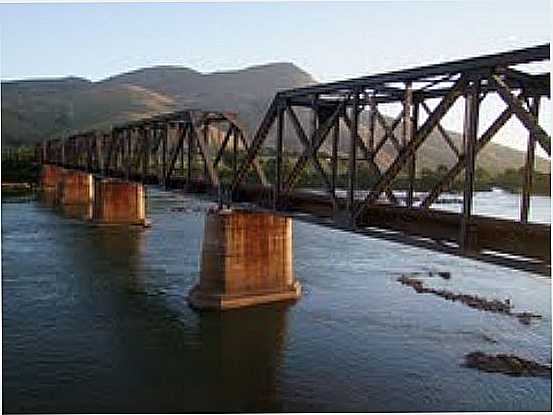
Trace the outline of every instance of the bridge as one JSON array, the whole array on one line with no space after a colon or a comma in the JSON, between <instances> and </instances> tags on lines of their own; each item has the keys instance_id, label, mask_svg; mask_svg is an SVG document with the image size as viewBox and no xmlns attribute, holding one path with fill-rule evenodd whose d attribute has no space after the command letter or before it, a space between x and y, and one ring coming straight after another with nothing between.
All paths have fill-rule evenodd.
<instances>
[{"instance_id":1,"label":"bridge","mask_svg":"<svg viewBox=\"0 0 553 415\"><path fill-rule=\"evenodd\" d=\"M306 220L349 231L549 275L551 259L550 225L528 222L536 146L540 147L550 156L550 138L539 118L540 100L550 97L549 44L529 48L283 91L276 93L256 131L250 135L236 113L189 108L115 126L109 131L86 131L62 138L48 139L36 147L36 157L41 163L132 181L195 192L228 193L233 202L251 202L264 209L292 212ZM486 217L472 213L476 157L511 118L517 119L527 132L520 219L516 221ZM415 180L421 148L433 130L440 134L443 144L457 159L436 185L419 200L415 194ZM458 177L464 177L461 214L434 209L433 205ZM462 146L458 146L440 123L458 101L464 106ZM479 113L488 97L498 98L504 105L491 124L482 130ZM299 182L309 163L320 177L322 187L316 192L299 188ZM373 181L370 187L360 188L357 178L361 166L369 167ZM347 186L344 193L339 186L339 167L342 160L347 163ZM404 198L393 192L394 180L406 177L407 187ZM384 164L379 157L386 146L394 149L394 159ZM384 115L383 107L398 109L397 117L390 119ZM302 151L291 153L287 147L295 139ZM262 167L270 164L275 167L269 176ZM361 116L369 117L365 128L361 128ZM347 146L348 152L340 151L340 143ZM268 147L269 136L275 143Z\"/></svg>"}]
</instances>

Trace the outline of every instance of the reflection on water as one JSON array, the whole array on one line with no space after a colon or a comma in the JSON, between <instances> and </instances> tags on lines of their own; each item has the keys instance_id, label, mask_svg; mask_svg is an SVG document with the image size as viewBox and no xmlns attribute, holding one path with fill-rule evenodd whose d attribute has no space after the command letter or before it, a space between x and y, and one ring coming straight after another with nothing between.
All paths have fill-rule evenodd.
<instances>
[{"instance_id":1,"label":"reflection on water","mask_svg":"<svg viewBox=\"0 0 553 415\"><path fill-rule=\"evenodd\" d=\"M97 226L56 213L44 203L2 204L3 353L3 405L6 412L96 412L383 411L549 410L551 406L551 380L512 377L483 373L460 366L466 353L478 350L491 353L513 353L542 362L551 362L551 316L550 279L458 258L295 221L294 226L294 270L306 293L295 305L269 305L223 313L196 312L188 307L184 298L197 279L207 201L149 189L148 208L153 227ZM510 298L518 311L527 310L544 315L544 319L530 326L522 326L516 319L485 313L432 296L420 295L395 281L400 272L446 270L452 273L451 280L429 279L424 285L493 298Z\"/></svg>"},{"instance_id":2,"label":"reflection on water","mask_svg":"<svg viewBox=\"0 0 553 415\"><path fill-rule=\"evenodd\" d=\"M84 221L91 220L92 218L93 207L92 203L72 204L60 203L59 191L55 188L42 188L38 193L37 198L39 202L45 206L50 208L55 212L66 217L83 220Z\"/></svg>"},{"instance_id":3,"label":"reflection on water","mask_svg":"<svg viewBox=\"0 0 553 415\"><path fill-rule=\"evenodd\" d=\"M219 386L212 390L211 401L216 400L216 411L244 412L255 411L264 408L268 411L282 411L275 386L277 371L281 365L283 348L286 336L286 320L288 304L274 304L236 310L220 314L216 313L203 313L200 322L200 336L204 345L209 345L208 366L204 368L217 382Z\"/></svg>"}]
</instances>

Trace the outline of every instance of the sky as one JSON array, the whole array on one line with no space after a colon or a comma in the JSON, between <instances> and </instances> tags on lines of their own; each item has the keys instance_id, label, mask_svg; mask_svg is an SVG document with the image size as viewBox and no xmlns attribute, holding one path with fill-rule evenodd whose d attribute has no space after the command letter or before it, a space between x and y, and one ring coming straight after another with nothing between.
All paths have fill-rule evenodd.
<instances>
[{"instance_id":1,"label":"sky","mask_svg":"<svg viewBox=\"0 0 553 415\"><path fill-rule=\"evenodd\" d=\"M157 65L181 65L203 72L238 69L248 66L273 62L292 62L311 74L318 81L325 82L531 46L551 42L550 2L546 0L518 1L472 1L412 1L322 2L130 3L30 4L0 4L0 78L4 80L51 77L77 76L95 80L142 67ZM458 129L458 123L453 122L450 127ZM552 123L547 119L547 130Z\"/></svg>"}]
</instances>

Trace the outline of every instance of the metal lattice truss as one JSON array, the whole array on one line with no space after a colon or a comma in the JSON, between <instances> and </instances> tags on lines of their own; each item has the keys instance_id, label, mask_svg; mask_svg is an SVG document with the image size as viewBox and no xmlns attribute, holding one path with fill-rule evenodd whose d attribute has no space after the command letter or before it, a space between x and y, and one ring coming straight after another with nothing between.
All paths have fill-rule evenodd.
<instances>
[{"instance_id":1,"label":"metal lattice truss","mask_svg":"<svg viewBox=\"0 0 553 415\"><path fill-rule=\"evenodd\" d=\"M288 207L326 217L331 216L358 229L372 227L397 231L433 240L442 248L444 243L455 244L462 252L479 252L482 256L488 250L529 259L550 270L550 225L527 223L532 185L536 147L540 146L546 154L551 155L551 140L539 120L540 100L550 96L549 48L547 44L520 50L284 91L276 94L251 140L234 113L190 109L157 116L113 127L109 132L92 131L76 134L64 140L50 140L37 147L43 163L51 163L101 174L173 187L192 186L202 182L209 189L228 184L236 198L263 204L270 203L277 209ZM527 132L527 147L521 204L521 216L518 222L472 215L472 210L476 157L510 119L517 119ZM424 166L420 159L420 149L434 130L455 159L436 185L415 205L414 188L417 163ZM429 209L438 198L464 172L462 214ZM456 102L465 107L462 140L454 140L442 126L445 115L454 112ZM324 195L295 191L309 164L317 173L325 190ZM500 106L494 108L497 114L489 126L479 132L479 116L483 100L492 97ZM341 159L347 160L347 190L345 200L337 190ZM404 200L400 200L391 190L400 173L407 178L408 188ZM361 167L368 168L372 180L369 188L359 189L358 177ZM268 161L267 154L273 154L274 168L266 179L261 165ZM275 141L273 152L263 152L272 130ZM390 118L385 114L386 104L400 109L396 117ZM290 153L290 136L298 138L300 151ZM388 164L380 162L387 152ZM321 153L330 148L330 156ZM256 179L262 185L251 185Z\"/></svg>"},{"instance_id":2,"label":"metal lattice truss","mask_svg":"<svg viewBox=\"0 0 553 415\"><path fill-rule=\"evenodd\" d=\"M550 74L546 72L536 74L519 69L520 65L543 63L549 60L551 47L547 44L531 48L348 80L283 91L276 95L252 140L250 149L233 183L233 190L239 188L259 154L272 126L276 124L276 173L273 179L274 199L276 207L290 194L309 161L319 174L330 197L337 205L336 193L339 129L340 122L348 127L349 137L347 207L354 224L362 220L367 207L376 203L383 194L392 205L398 203L391 189L392 182L404 168L408 170L409 182L406 205L413 206L413 188L417 151L433 131L437 130L448 148L454 153L457 161L429 193L419 206L427 209L464 169L465 173L464 206L463 213L466 220L471 214L471 210L476 156L505 124L513 117L517 118L529 133L521 217L521 222L527 222L536 141L550 156L550 137L538 122L538 110L541 98L550 96ZM463 148L458 148L441 124L442 119L460 98L465 102ZM283 140L286 120L290 123L303 149L288 177L282 175ZM479 110L482 100L488 95L498 95L507 107L485 131L478 131ZM355 198L358 162L366 162L377 179L363 201ZM386 143L394 147L396 154L390 165L383 170L375 161ZM319 157L319 152L326 140L331 140L332 153L329 171L324 170ZM380 110L380 106L391 103L400 104L402 110L390 123ZM362 112L368 112L368 135L363 138L360 133L359 119ZM308 127L303 126L298 113L299 108L308 109L313 116ZM380 124L383 136L375 137L375 124Z\"/></svg>"},{"instance_id":3,"label":"metal lattice truss","mask_svg":"<svg viewBox=\"0 0 553 415\"><path fill-rule=\"evenodd\" d=\"M219 168L224 152L232 153L233 172L236 173L238 165L237 154L240 149L247 151L249 147L246 136L234 113L197 110L183 110L123 124L112 128L110 132L91 131L75 134L65 139L50 140L42 145L42 158L44 162L52 162L71 168L78 168L104 175L122 177L167 185L174 180L186 176L186 180L189 184L195 180L193 167L198 158L203 167L199 178L214 188L220 185ZM265 177L258 163L254 161L253 166L260 181L266 183Z\"/></svg>"}]
</instances>

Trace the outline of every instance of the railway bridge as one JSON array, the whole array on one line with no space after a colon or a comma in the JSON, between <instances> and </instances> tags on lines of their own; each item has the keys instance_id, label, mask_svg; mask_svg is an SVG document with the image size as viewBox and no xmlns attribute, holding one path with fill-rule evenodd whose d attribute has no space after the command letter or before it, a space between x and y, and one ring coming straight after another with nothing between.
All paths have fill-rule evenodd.
<instances>
[{"instance_id":1,"label":"railway bridge","mask_svg":"<svg viewBox=\"0 0 553 415\"><path fill-rule=\"evenodd\" d=\"M41 163L132 181L228 196L233 202L251 202L264 209L297 213L303 219L346 230L549 275L551 259L550 225L528 222L536 151L537 145L550 156L550 138L539 115L540 103L550 97L549 44L529 48L283 91L276 94L256 130L251 135L236 113L198 109L185 109L115 126L109 131L88 131L61 138L48 138L35 149ZM519 221L478 216L473 213L475 166L478 155L507 122L514 117L527 131L523 137L526 147ZM419 154L432 131L438 131L442 144L456 159L435 186L421 197L415 193L416 174L422 167ZM433 207L438 198L459 178L463 180L462 213L444 212ZM463 117L462 144L456 143L441 124L448 114ZM321 186L317 191L301 189L301 179L308 165L317 172ZM370 169L371 186L359 186L358 175L361 168ZM487 127L480 114L483 107L498 113ZM401 196L393 187L400 177L406 185ZM395 154L391 160L381 157L386 148ZM289 147L293 141L302 150L292 152ZM388 116L390 111L398 112L394 119ZM345 176L347 180L346 187L339 181Z\"/></svg>"}]
</instances>

